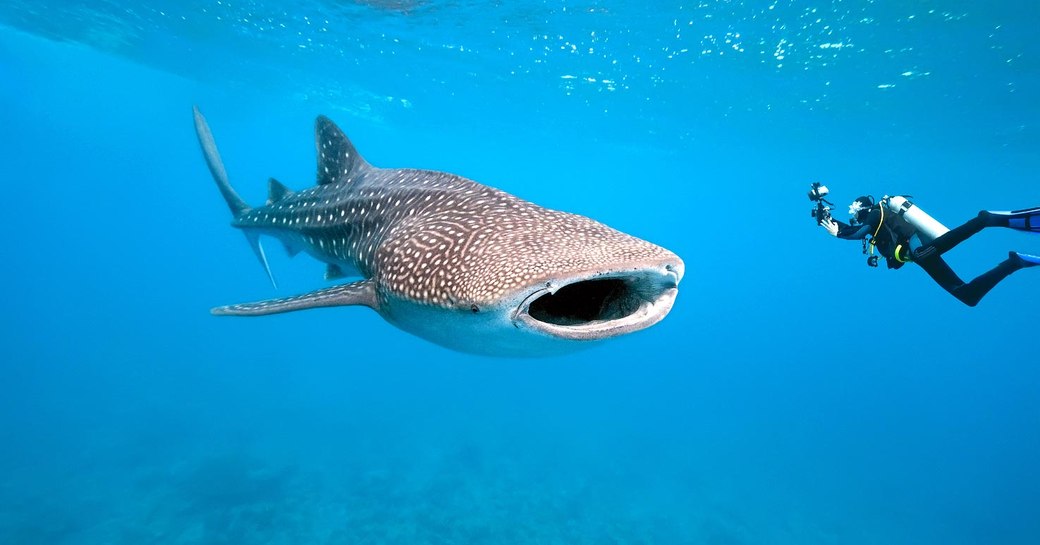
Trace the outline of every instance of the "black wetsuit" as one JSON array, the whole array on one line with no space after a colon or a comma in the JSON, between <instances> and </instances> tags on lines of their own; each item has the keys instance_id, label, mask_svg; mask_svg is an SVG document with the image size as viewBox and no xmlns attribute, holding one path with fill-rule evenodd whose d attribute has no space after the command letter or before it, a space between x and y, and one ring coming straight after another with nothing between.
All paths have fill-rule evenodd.
<instances>
[{"instance_id":1,"label":"black wetsuit","mask_svg":"<svg viewBox=\"0 0 1040 545\"><path fill-rule=\"evenodd\" d=\"M882 216L881 205L874 205L869 210L862 222L851 225L835 220L839 227L836 237L852 240L862 240L872 236L874 246L880 255L885 258L887 267L891 269L897 269L903 266L907 260L901 261L895 258L896 248L902 244L901 254L905 255L910 246L910 240L915 230L900 217L887 212ZM883 226L878 229L879 222Z\"/></svg>"},{"instance_id":2,"label":"black wetsuit","mask_svg":"<svg viewBox=\"0 0 1040 545\"><path fill-rule=\"evenodd\" d=\"M862 224L852 225L836 222L839 226L837 237L847 239L862 239L877 232L876 247L880 254L885 258L889 268L900 268L905 260L914 262L927 272L932 279L962 302L973 307L999 282L1024 266L1022 261L1012 256L966 284L940 256L986 227L1009 227L1009 221L1007 217L982 211L976 217L944 234L936 239L910 251L910 239L915 231L902 217L885 210L883 222L880 205L874 205ZM903 245L899 252L904 261L896 259L895 252L898 245ZM878 231L879 221L882 227Z\"/></svg>"}]
</instances>

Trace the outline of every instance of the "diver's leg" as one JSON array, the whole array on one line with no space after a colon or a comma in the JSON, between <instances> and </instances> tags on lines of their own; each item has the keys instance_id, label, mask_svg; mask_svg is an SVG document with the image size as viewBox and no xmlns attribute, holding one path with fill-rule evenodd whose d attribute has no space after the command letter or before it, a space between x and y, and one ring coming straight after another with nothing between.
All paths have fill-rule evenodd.
<instances>
[{"instance_id":1,"label":"diver's leg","mask_svg":"<svg viewBox=\"0 0 1040 545\"><path fill-rule=\"evenodd\" d=\"M934 252L922 258L915 258L914 262L922 268L934 281L951 294L957 296L956 290L965 284L941 257ZM970 306L973 306L971 302L965 301L959 297L957 297Z\"/></svg>"},{"instance_id":2,"label":"diver's leg","mask_svg":"<svg viewBox=\"0 0 1040 545\"><path fill-rule=\"evenodd\" d=\"M1008 259L1002 262L992 269L984 273L968 283L964 283L953 271L943 259L936 254L917 262L937 283L966 305L974 307L992 288L1009 275L1022 268L1030 265L1018 254L1011 252Z\"/></svg>"},{"instance_id":3,"label":"diver's leg","mask_svg":"<svg viewBox=\"0 0 1040 545\"><path fill-rule=\"evenodd\" d=\"M987 227L1000 226L1007 226L1006 219L995 215L987 211L980 211L976 217L951 230L929 243L922 246L915 251L915 258L920 259L943 254L970 237Z\"/></svg>"}]
</instances>

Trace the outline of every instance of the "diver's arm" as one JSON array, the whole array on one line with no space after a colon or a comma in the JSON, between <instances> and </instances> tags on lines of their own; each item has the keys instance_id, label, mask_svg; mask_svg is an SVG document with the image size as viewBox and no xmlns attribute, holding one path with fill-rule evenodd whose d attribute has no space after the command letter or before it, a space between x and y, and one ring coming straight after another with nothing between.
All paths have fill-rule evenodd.
<instances>
[{"instance_id":1,"label":"diver's arm","mask_svg":"<svg viewBox=\"0 0 1040 545\"><path fill-rule=\"evenodd\" d=\"M820 225L825 228L829 234L838 238L855 240L864 238L869 234L871 228L868 224L852 226L832 218L828 218L820 222Z\"/></svg>"},{"instance_id":2,"label":"diver's arm","mask_svg":"<svg viewBox=\"0 0 1040 545\"><path fill-rule=\"evenodd\" d=\"M856 225L846 225L839 222L835 222L839 224L839 229L834 236L844 239L855 240L863 239L872 232L872 226L868 224Z\"/></svg>"},{"instance_id":3,"label":"diver's arm","mask_svg":"<svg viewBox=\"0 0 1040 545\"><path fill-rule=\"evenodd\" d=\"M838 236L840 228L839 224L834 220L830 216L823 218L818 222L820 226L824 228L830 235L834 236Z\"/></svg>"}]
</instances>

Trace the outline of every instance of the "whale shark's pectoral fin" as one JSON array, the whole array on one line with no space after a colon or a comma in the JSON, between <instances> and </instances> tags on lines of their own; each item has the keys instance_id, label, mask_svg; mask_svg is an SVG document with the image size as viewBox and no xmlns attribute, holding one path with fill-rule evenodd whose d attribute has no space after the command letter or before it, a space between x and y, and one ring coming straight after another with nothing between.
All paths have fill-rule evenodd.
<instances>
[{"instance_id":1,"label":"whale shark's pectoral fin","mask_svg":"<svg viewBox=\"0 0 1040 545\"><path fill-rule=\"evenodd\" d=\"M361 305L376 308L377 304L376 299L375 280L368 279L356 282L318 290L296 296L218 307L211 310L212 314L220 316L257 316L281 313L314 308L340 306Z\"/></svg>"}]
</instances>

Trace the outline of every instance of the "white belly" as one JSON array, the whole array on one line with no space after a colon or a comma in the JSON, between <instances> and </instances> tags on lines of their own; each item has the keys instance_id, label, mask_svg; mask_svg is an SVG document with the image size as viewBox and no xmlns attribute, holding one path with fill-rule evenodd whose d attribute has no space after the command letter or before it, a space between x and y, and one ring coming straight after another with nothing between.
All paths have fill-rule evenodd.
<instances>
[{"instance_id":1,"label":"white belly","mask_svg":"<svg viewBox=\"0 0 1040 545\"><path fill-rule=\"evenodd\" d=\"M512 357L547 356L572 352L591 346L595 341L577 341L552 337L519 324L513 320L513 314L520 301L503 303L500 307L480 308L477 313L469 309L451 309L421 304L398 298L391 298L379 311L387 321L403 330L445 347L462 352L482 355Z\"/></svg>"}]
</instances>

